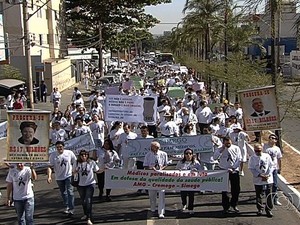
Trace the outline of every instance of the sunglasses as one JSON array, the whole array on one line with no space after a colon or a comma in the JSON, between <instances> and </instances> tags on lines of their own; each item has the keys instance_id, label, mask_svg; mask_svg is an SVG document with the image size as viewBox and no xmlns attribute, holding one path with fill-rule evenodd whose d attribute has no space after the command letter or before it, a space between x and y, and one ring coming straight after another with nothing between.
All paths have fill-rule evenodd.
<instances>
[{"instance_id":1,"label":"sunglasses","mask_svg":"<svg viewBox=\"0 0 300 225\"><path fill-rule=\"evenodd\" d=\"M88 156L88 154L80 154L80 156Z\"/></svg>"},{"instance_id":2,"label":"sunglasses","mask_svg":"<svg viewBox=\"0 0 300 225\"><path fill-rule=\"evenodd\" d=\"M270 139L277 140L277 138L273 137L268 138Z\"/></svg>"},{"instance_id":3,"label":"sunglasses","mask_svg":"<svg viewBox=\"0 0 300 225\"><path fill-rule=\"evenodd\" d=\"M183 154L187 155L192 155L194 153L189 152L187 152Z\"/></svg>"}]
</instances>

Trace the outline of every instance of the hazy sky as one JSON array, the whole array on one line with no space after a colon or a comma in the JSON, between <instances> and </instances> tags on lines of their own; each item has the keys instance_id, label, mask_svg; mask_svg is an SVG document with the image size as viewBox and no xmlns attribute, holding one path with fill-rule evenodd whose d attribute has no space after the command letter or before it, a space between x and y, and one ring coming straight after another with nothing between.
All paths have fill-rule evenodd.
<instances>
[{"instance_id":1,"label":"hazy sky","mask_svg":"<svg viewBox=\"0 0 300 225\"><path fill-rule=\"evenodd\" d=\"M155 6L150 7L146 7L146 13L148 13L152 15L161 21L162 24L158 24L153 28L149 30L153 34L161 34L165 31L169 31L174 27L176 27L178 22L180 22L184 15L182 12L184 6L186 2L186 0L172 0L172 3L166 4L162 4ZM244 1L245 0L235 0L233 1L239 5L243 5ZM263 0L259 9L263 10L264 1L266 0ZM165 23L175 23L173 24L163 24Z\"/></svg>"},{"instance_id":2,"label":"hazy sky","mask_svg":"<svg viewBox=\"0 0 300 225\"><path fill-rule=\"evenodd\" d=\"M181 21L181 18L185 17L182 13L182 10L186 1L184 0L172 0L172 3L166 4L161 4L156 6L150 7L146 7L146 12L152 15L161 21L161 23L175 23L173 24L159 24L154 27L154 28L150 29L151 34L162 34L164 30L165 31L168 31L177 26L177 23Z\"/></svg>"}]
</instances>

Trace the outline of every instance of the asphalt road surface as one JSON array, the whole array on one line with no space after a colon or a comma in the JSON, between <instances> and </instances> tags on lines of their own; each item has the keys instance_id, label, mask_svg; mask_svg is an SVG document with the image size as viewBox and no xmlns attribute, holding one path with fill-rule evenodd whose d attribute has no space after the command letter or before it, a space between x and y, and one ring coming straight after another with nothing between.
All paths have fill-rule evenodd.
<instances>
[{"instance_id":1,"label":"asphalt road surface","mask_svg":"<svg viewBox=\"0 0 300 225\"><path fill-rule=\"evenodd\" d=\"M245 170L245 177L241 178L242 187L239 202L240 213L231 213L225 218L222 213L221 195L217 193L207 193L203 194L197 193L195 199L195 214L191 217L189 214L180 212L181 202L179 193L167 193L166 198L166 211L164 220L156 217L151 217L149 210L150 203L147 195L138 196L135 191L129 190L112 190L112 202L101 202L97 199L98 193L98 189L96 188L93 206L93 218L94 224L121 225L188 225L206 225L210 224L225 225L298 225L300 220L300 214L284 196L280 194L280 201L284 206L276 206L273 211L275 216L271 219L264 216L260 217L256 216L255 194L251 176L248 170ZM79 221L83 214L82 208L80 204L78 193L75 192L76 199L75 204L75 215L70 218L62 213L64 209L62 203L58 188L55 182L49 185L46 181L46 176L44 172L40 171L34 187L35 193L35 224L41 225L46 224L85 224L85 221ZM0 190L2 194L0 201L0 225L11 225L16 224L16 215L13 207L4 206L6 194L5 189L6 185L5 180L7 169L0 169ZM69 103L72 95L72 88L63 92L62 104L64 109ZM51 110L53 106L49 103L37 103L36 108L47 110ZM0 160L5 156L5 142L0 142L3 147L0 153ZM84 90L81 85L79 90ZM300 148L300 139L298 141ZM294 121L295 126L299 130ZM296 139L297 134L294 134Z\"/></svg>"}]
</instances>

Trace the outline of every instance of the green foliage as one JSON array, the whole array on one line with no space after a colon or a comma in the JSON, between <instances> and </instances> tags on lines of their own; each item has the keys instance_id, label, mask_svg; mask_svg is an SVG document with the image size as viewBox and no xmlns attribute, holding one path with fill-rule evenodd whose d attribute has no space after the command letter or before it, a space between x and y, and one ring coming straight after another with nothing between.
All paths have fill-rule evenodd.
<instances>
[{"instance_id":1,"label":"green foliage","mask_svg":"<svg viewBox=\"0 0 300 225\"><path fill-rule=\"evenodd\" d=\"M0 78L1 79L15 79L25 81L25 78L23 77L22 76L19 70L19 69L16 68L10 65L1 65L0 68L0 73L1 71Z\"/></svg>"},{"instance_id":2,"label":"green foliage","mask_svg":"<svg viewBox=\"0 0 300 225\"><path fill-rule=\"evenodd\" d=\"M98 48L99 44L99 24L101 24L102 38L103 47L106 48L119 49L125 47L129 47L138 37L136 34L141 31L145 31L159 22L158 20L151 15L145 13L144 7L150 5L154 5L171 2L171 0L100 0L66 0L67 18L67 36L72 39L72 43L80 47L89 48L91 47ZM143 35L146 39L149 35Z\"/></svg>"},{"instance_id":3,"label":"green foliage","mask_svg":"<svg viewBox=\"0 0 300 225\"><path fill-rule=\"evenodd\" d=\"M208 75L213 79L221 82L225 82L229 84L230 93L237 93L238 90L250 89L265 86L271 85L271 77L269 74L265 74L262 69L263 67L260 62L255 62L245 59L243 55L239 54L234 54L229 57L227 62L223 61L214 61L209 63L205 61L200 61L200 62L195 59L185 56L180 57L180 63L181 63L195 69L202 77L206 77ZM224 68L227 67L227 69Z\"/></svg>"}]
</instances>

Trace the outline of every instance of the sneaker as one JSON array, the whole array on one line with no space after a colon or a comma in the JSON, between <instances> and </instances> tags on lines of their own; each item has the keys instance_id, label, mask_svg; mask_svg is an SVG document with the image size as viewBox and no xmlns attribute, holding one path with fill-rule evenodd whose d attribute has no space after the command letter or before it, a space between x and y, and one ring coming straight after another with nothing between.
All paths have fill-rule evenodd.
<instances>
[{"instance_id":1,"label":"sneaker","mask_svg":"<svg viewBox=\"0 0 300 225\"><path fill-rule=\"evenodd\" d=\"M159 217L161 219L163 219L164 218L164 214L160 214Z\"/></svg>"},{"instance_id":2,"label":"sneaker","mask_svg":"<svg viewBox=\"0 0 300 225\"><path fill-rule=\"evenodd\" d=\"M239 175L243 177L244 177L244 171L241 171Z\"/></svg>"},{"instance_id":3,"label":"sneaker","mask_svg":"<svg viewBox=\"0 0 300 225\"><path fill-rule=\"evenodd\" d=\"M69 216L73 216L74 214L74 208L73 210L69 210L68 213Z\"/></svg>"},{"instance_id":4,"label":"sneaker","mask_svg":"<svg viewBox=\"0 0 300 225\"><path fill-rule=\"evenodd\" d=\"M65 214L69 214L69 208L68 207L62 212Z\"/></svg>"},{"instance_id":5,"label":"sneaker","mask_svg":"<svg viewBox=\"0 0 300 225\"><path fill-rule=\"evenodd\" d=\"M85 215L81 217L81 220L86 220L87 218L87 216Z\"/></svg>"},{"instance_id":6,"label":"sneaker","mask_svg":"<svg viewBox=\"0 0 300 225\"><path fill-rule=\"evenodd\" d=\"M258 210L257 214L258 216L262 216L263 211L262 210Z\"/></svg>"},{"instance_id":7,"label":"sneaker","mask_svg":"<svg viewBox=\"0 0 300 225\"><path fill-rule=\"evenodd\" d=\"M89 218L87 221L87 225L93 225L93 224Z\"/></svg>"},{"instance_id":8,"label":"sneaker","mask_svg":"<svg viewBox=\"0 0 300 225\"><path fill-rule=\"evenodd\" d=\"M189 214L192 215L194 214L194 211L193 210L189 210Z\"/></svg>"},{"instance_id":9,"label":"sneaker","mask_svg":"<svg viewBox=\"0 0 300 225\"><path fill-rule=\"evenodd\" d=\"M270 211L266 211L266 214L268 218L272 218L273 217L273 213Z\"/></svg>"},{"instance_id":10,"label":"sneaker","mask_svg":"<svg viewBox=\"0 0 300 225\"><path fill-rule=\"evenodd\" d=\"M282 202L281 204L277 199L275 202L274 200L274 205L281 206L282 206Z\"/></svg>"},{"instance_id":11,"label":"sneaker","mask_svg":"<svg viewBox=\"0 0 300 225\"><path fill-rule=\"evenodd\" d=\"M111 202L112 200L113 199L109 196L106 196L106 200L107 202Z\"/></svg>"},{"instance_id":12,"label":"sneaker","mask_svg":"<svg viewBox=\"0 0 300 225\"><path fill-rule=\"evenodd\" d=\"M232 207L232 210L237 213L241 211L235 206L236 207Z\"/></svg>"},{"instance_id":13,"label":"sneaker","mask_svg":"<svg viewBox=\"0 0 300 225\"><path fill-rule=\"evenodd\" d=\"M187 207L185 206L187 205L183 205L182 207L182 211L185 211Z\"/></svg>"}]
</instances>

